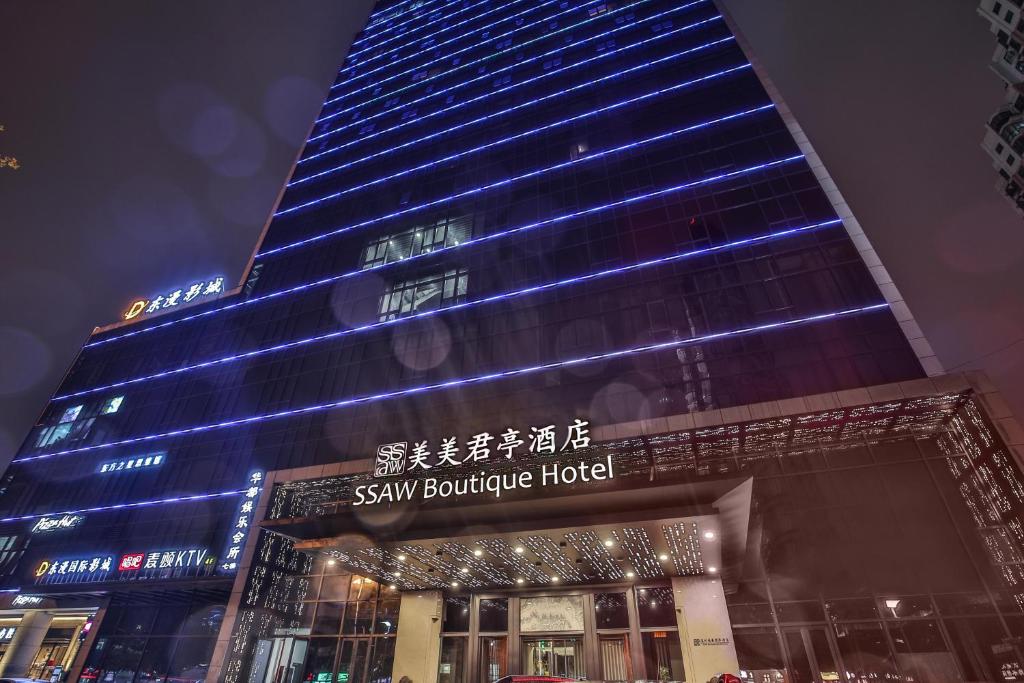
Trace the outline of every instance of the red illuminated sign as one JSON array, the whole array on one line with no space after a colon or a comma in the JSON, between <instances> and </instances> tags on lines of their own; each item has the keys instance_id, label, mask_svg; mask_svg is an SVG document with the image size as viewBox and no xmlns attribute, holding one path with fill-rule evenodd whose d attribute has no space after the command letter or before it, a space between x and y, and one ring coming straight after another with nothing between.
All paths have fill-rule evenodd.
<instances>
[{"instance_id":1,"label":"red illuminated sign","mask_svg":"<svg viewBox=\"0 0 1024 683\"><path fill-rule=\"evenodd\" d=\"M136 553L124 555L119 562L119 571L136 571L142 568L145 553Z\"/></svg>"}]
</instances>

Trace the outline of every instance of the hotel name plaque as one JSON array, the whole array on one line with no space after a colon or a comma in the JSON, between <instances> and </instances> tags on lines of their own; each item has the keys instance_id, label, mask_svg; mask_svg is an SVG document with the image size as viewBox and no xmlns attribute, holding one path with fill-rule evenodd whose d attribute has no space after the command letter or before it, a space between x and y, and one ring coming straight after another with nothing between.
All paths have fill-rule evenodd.
<instances>
[{"instance_id":1,"label":"hotel name plaque","mask_svg":"<svg viewBox=\"0 0 1024 683\"><path fill-rule=\"evenodd\" d=\"M498 499L503 493L523 489L610 480L615 477L611 455L598 459L583 457L577 460L544 460L543 456L572 453L588 447L591 441L587 421L576 419L568 428L564 439L560 438L554 425L530 428L525 441L521 439L519 430L508 428L500 435L497 443L491 446L496 437L484 432L469 439L463 452L455 437L442 439L435 457L426 441L414 442L411 450L407 441L378 446L374 473L374 479L388 479L356 486L354 494L353 506L489 494ZM524 462L526 468L513 472L487 472L485 464L492 459L499 462L511 460L525 454L535 457ZM401 475L436 469L441 476L400 479ZM467 469L466 474L457 473L457 469Z\"/></svg>"}]
</instances>

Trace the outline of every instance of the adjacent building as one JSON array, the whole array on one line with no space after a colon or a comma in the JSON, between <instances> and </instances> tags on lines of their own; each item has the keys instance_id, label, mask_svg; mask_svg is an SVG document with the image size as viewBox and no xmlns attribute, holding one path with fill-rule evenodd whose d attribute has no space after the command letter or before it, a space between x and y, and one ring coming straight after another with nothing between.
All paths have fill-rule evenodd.
<instances>
[{"instance_id":1,"label":"adjacent building","mask_svg":"<svg viewBox=\"0 0 1024 683\"><path fill-rule=\"evenodd\" d=\"M55 676L104 683L199 681L234 683L488 683L510 673L613 680L702 681L727 670L751 681L998 681L1021 676L1024 623L1023 430L982 375L946 375L859 225L773 86L713 0L381 0L348 53L238 288L216 276L141 299L89 339L3 477L0 499L0 676Z\"/></svg>"},{"instance_id":2,"label":"adjacent building","mask_svg":"<svg viewBox=\"0 0 1024 683\"><path fill-rule=\"evenodd\" d=\"M1021 157L1024 152L1024 89L1024 56L1021 51L1024 40L1024 10L1018 0L982 0L977 12L990 23L991 31L998 38L990 69L1003 81L1005 89L1004 102L988 122L982 146L992 159L994 168L998 173L997 189L1013 202L1019 213L1024 213L1024 176L1021 172Z\"/></svg>"}]
</instances>

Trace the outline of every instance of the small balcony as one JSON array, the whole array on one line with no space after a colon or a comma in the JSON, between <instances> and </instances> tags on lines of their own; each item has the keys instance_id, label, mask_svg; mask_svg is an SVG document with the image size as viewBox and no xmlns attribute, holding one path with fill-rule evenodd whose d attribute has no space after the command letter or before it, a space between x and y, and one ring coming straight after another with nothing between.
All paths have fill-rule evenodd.
<instances>
[{"instance_id":1,"label":"small balcony","mask_svg":"<svg viewBox=\"0 0 1024 683\"><path fill-rule=\"evenodd\" d=\"M998 135L1002 129L1017 112L1012 107L1006 106L998 111L988 122L989 128Z\"/></svg>"}]
</instances>

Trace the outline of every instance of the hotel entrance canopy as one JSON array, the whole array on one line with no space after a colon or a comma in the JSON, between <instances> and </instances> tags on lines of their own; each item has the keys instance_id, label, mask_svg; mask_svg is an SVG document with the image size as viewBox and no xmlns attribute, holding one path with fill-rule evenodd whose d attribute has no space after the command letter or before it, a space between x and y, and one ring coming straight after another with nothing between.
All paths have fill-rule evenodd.
<instances>
[{"instance_id":1,"label":"hotel entrance canopy","mask_svg":"<svg viewBox=\"0 0 1024 683\"><path fill-rule=\"evenodd\" d=\"M294 540L297 550L324 554L359 574L405 590L458 586L473 590L521 586L589 584L707 574L713 567L727 591L740 572L749 537L755 539L759 532L751 526L752 475L814 469L827 451L830 458L858 457L865 444L880 440L920 444L945 432L951 415L966 397L962 394L948 393L774 417L652 435L637 435L620 426L596 429L597 442L573 458L613 463L614 479L505 492L498 498L483 494L379 505L354 505L358 487L375 481L368 461L347 463L348 476L321 476L303 471L271 473L274 489L262 527ZM540 465L538 461L494 464L488 473L509 473Z\"/></svg>"},{"instance_id":2,"label":"hotel entrance canopy","mask_svg":"<svg viewBox=\"0 0 1024 683\"><path fill-rule=\"evenodd\" d=\"M296 540L295 549L323 553L353 572L403 590L462 588L473 590L647 581L709 573L728 577L740 569L747 539L752 481L740 478L690 484L661 485L632 481L628 487L604 487L599 491L455 505L393 508L363 513L347 505L326 516L267 521L263 526Z\"/></svg>"}]
</instances>

